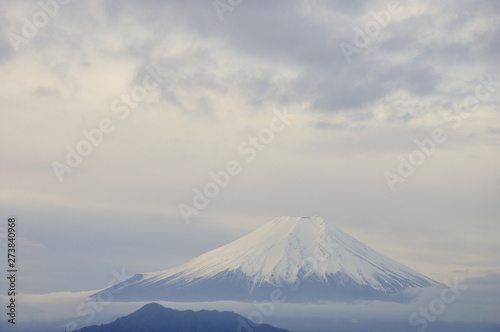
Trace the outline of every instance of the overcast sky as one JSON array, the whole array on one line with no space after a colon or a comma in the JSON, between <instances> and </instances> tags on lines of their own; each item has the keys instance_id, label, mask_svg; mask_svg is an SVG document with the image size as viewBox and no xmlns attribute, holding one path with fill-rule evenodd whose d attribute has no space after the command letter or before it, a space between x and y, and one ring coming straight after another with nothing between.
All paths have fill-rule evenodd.
<instances>
[{"instance_id":1,"label":"overcast sky","mask_svg":"<svg viewBox=\"0 0 500 332\"><path fill-rule=\"evenodd\" d=\"M20 288L27 293L91 290L106 287L114 269L131 273L163 270L233 240L280 215L320 215L374 249L438 281L455 276L466 278L500 271L500 203L500 124L498 110L500 99L500 4L496 1L403 1L390 5L388 1L245 1L216 6L210 1L74 1L43 7L36 1L3 1L0 5L0 171L1 231L5 237L6 216L18 217ZM233 171L228 185L214 190L220 191L186 221L178 206L193 208L195 193L214 181L209 174L229 169Z\"/></svg>"}]
</instances>

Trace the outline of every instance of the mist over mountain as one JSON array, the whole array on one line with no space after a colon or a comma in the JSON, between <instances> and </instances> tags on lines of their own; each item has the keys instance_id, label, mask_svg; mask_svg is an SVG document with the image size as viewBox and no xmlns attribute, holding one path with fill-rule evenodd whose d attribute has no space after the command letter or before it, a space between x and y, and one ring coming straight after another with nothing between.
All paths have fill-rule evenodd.
<instances>
[{"instance_id":1,"label":"mist over mountain","mask_svg":"<svg viewBox=\"0 0 500 332\"><path fill-rule=\"evenodd\" d=\"M439 285L437 282L375 251L320 217L278 217L249 234L237 240L197 257L182 265L161 272L137 274L124 282L113 287L114 299L120 301L201 301L232 300L239 301L268 300L274 290L279 289L286 291L286 302L304 302L324 300L337 301L360 299L376 299L396 301L406 300L405 290ZM98 293L93 296L105 295Z\"/></svg>"}]
</instances>

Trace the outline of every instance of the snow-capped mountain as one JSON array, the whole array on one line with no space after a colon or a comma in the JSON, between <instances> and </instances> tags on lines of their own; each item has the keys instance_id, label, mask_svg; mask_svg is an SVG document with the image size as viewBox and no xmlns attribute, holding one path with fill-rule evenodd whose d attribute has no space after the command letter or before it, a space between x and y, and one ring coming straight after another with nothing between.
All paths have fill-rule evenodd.
<instances>
[{"instance_id":1,"label":"snow-capped mountain","mask_svg":"<svg viewBox=\"0 0 500 332\"><path fill-rule=\"evenodd\" d=\"M357 299L396 299L404 289L432 286L438 283L392 260L361 243L330 223L319 217L278 217L249 234L235 241L199 256L182 265L161 272L138 274L111 289L115 301L151 301L155 300L176 301L253 300L269 300L272 291L279 288L288 301L344 300Z\"/></svg>"}]
</instances>

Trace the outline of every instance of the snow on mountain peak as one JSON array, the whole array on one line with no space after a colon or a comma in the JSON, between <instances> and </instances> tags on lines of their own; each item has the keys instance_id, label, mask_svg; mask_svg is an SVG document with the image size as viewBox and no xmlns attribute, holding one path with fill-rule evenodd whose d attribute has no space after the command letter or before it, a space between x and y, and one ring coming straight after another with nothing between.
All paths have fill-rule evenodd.
<instances>
[{"instance_id":1,"label":"snow on mountain peak","mask_svg":"<svg viewBox=\"0 0 500 332\"><path fill-rule=\"evenodd\" d=\"M393 273L402 274L407 268L374 251L318 216L312 217L301 217L283 216L274 219L251 233L229 244L206 253L176 268L159 273L157 277L164 278L170 275L177 275L173 280L185 278L194 279L199 277L210 278L222 272L239 270L253 281L253 287L265 282L280 286L285 282L294 282L299 277L298 272L305 269L309 275L314 275L326 283L328 275L342 272L360 284L368 284L377 289L384 289L375 275L386 273L381 269L388 269Z\"/></svg>"},{"instance_id":2,"label":"snow on mountain peak","mask_svg":"<svg viewBox=\"0 0 500 332\"><path fill-rule=\"evenodd\" d=\"M199 289L204 284L212 285L217 283L217 287L247 288L250 295L259 288L278 287L292 284L299 280L306 280L315 285L319 285L330 292L336 289L367 289L384 294L393 294L407 288L422 287L438 284L432 280L396 262L368 247L320 217L301 217L283 216L274 219L247 235L195 258L182 265L164 271L137 276L131 286L136 288L165 289L177 291L190 288Z\"/></svg>"}]
</instances>

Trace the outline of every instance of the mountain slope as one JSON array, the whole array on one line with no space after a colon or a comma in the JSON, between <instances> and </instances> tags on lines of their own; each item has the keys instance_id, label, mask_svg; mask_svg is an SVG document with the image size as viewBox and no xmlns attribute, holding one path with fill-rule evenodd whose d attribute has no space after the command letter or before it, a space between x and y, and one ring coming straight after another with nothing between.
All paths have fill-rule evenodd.
<instances>
[{"instance_id":1,"label":"mountain slope","mask_svg":"<svg viewBox=\"0 0 500 332\"><path fill-rule=\"evenodd\" d=\"M135 312L125 317L122 317L111 323L103 325L86 327L79 330L79 332L160 332L168 331L183 332L224 332L247 331L252 330L256 332L290 332L287 330L281 329L273 327L267 324L262 324L255 326L249 321L241 316L231 312L208 311L204 310L195 312L190 310L184 311L180 311L166 308L156 303L151 303L144 306Z\"/></svg>"},{"instance_id":2,"label":"mountain slope","mask_svg":"<svg viewBox=\"0 0 500 332\"><path fill-rule=\"evenodd\" d=\"M396 262L368 247L320 217L279 217L269 222L253 232L233 242L204 254L182 265L162 272L139 274L115 287L121 290L114 298L121 301L141 300L200 301L225 300L258 300L269 299L269 295L272 290L278 288L287 290L287 301L341 300L379 298L389 295L395 295L406 289L437 285L434 281Z\"/></svg>"}]
</instances>

